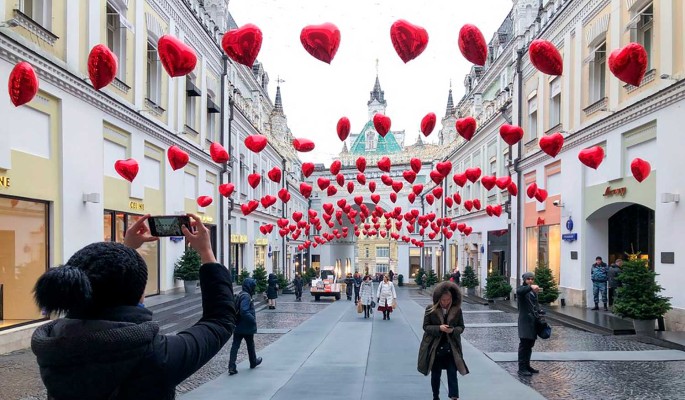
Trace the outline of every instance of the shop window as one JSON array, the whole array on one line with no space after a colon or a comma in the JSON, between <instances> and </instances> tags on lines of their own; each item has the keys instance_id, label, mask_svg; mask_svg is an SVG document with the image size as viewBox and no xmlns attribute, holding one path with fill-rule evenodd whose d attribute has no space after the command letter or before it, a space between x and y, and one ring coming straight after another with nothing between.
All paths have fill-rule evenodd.
<instances>
[{"instance_id":1,"label":"shop window","mask_svg":"<svg viewBox=\"0 0 685 400\"><path fill-rule=\"evenodd\" d=\"M42 318L41 313L33 299L33 289L37 280L48 268L49 243L48 238L48 203L5 197L0 197L0 329Z\"/></svg>"},{"instance_id":2,"label":"shop window","mask_svg":"<svg viewBox=\"0 0 685 400\"><path fill-rule=\"evenodd\" d=\"M120 81L125 82L126 70L126 28L122 23L123 15L114 7L108 1L106 8L107 38L107 47L116 55L118 60L117 67L117 77Z\"/></svg>"},{"instance_id":3,"label":"shop window","mask_svg":"<svg viewBox=\"0 0 685 400\"><path fill-rule=\"evenodd\" d=\"M156 45L148 40L147 45L147 71L146 94L148 100L156 105L161 105L161 63L158 56Z\"/></svg>"},{"instance_id":4,"label":"shop window","mask_svg":"<svg viewBox=\"0 0 685 400\"><path fill-rule=\"evenodd\" d=\"M260 245L255 245L254 248L254 262L256 267L260 267L259 266L263 267L265 266L265 262L266 246Z\"/></svg>"},{"instance_id":5,"label":"shop window","mask_svg":"<svg viewBox=\"0 0 685 400\"><path fill-rule=\"evenodd\" d=\"M559 223L554 225L543 225L526 228L526 271L534 271L536 267L544 265L551 269L557 284L560 284L560 260L561 230Z\"/></svg>"}]
</instances>

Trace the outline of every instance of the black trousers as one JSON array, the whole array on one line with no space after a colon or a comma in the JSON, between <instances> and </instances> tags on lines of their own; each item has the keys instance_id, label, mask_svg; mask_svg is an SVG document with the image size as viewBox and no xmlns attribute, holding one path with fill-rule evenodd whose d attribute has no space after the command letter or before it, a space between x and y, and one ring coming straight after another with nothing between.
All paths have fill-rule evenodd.
<instances>
[{"instance_id":1,"label":"black trousers","mask_svg":"<svg viewBox=\"0 0 685 400\"><path fill-rule=\"evenodd\" d=\"M441 360L435 359L431 372L431 386L434 398L439 397L440 387L440 382L442 370L446 368L448 384L448 398L459 398L459 393L457 375L457 368L454 359L451 355Z\"/></svg>"},{"instance_id":2,"label":"black trousers","mask_svg":"<svg viewBox=\"0 0 685 400\"><path fill-rule=\"evenodd\" d=\"M617 288L613 288L609 287L608 290L608 302L609 306L612 306L614 303L615 296L616 294Z\"/></svg>"},{"instance_id":3,"label":"black trousers","mask_svg":"<svg viewBox=\"0 0 685 400\"><path fill-rule=\"evenodd\" d=\"M523 371L527 369L530 365L530 361L532 353L532 350L535 344L536 339L530 339L520 338L520 342L518 350L518 358L519 370Z\"/></svg>"},{"instance_id":4,"label":"black trousers","mask_svg":"<svg viewBox=\"0 0 685 400\"><path fill-rule=\"evenodd\" d=\"M236 364L237 354L242 341L244 339L247 347L248 355L250 366L254 366L257 360L254 341L254 334L244 335L237 333L233 333L233 340L230 352L229 364L229 368L235 368Z\"/></svg>"},{"instance_id":5,"label":"black trousers","mask_svg":"<svg viewBox=\"0 0 685 400\"><path fill-rule=\"evenodd\" d=\"M362 305L363 310L364 314L364 315L367 319L370 315L370 312L371 306L369 305Z\"/></svg>"},{"instance_id":6,"label":"black trousers","mask_svg":"<svg viewBox=\"0 0 685 400\"><path fill-rule=\"evenodd\" d=\"M355 304L359 301L360 297L360 287L354 286Z\"/></svg>"},{"instance_id":7,"label":"black trousers","mask_svg":"<svg viewBox=\"0 0 685 400\"><path fill-rule=\"evenodd\" d=\"M296 287L295 290L296 299L301 299L302 295L302 289Z\"/></svg>"}]
</instances>

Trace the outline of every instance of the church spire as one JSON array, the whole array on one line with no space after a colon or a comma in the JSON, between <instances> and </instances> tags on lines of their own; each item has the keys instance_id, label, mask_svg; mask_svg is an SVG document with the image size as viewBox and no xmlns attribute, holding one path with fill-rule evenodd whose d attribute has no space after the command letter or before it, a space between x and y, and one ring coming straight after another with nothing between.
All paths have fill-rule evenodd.
<instances>
[{"instance_id":1,"label":"church spire","mask_svg":"<svg viewBox=\"0 0 685 400\"><path fill-rule=\"evenodd\" d=\"M447 116L451 115L454 111L454 106L452 92L451 83L451 79L450 81L450 86L447 103L446 110L446 116Z\"/></svg>"},{"instance_id":2,"label":"church spire","mask_svg":"<svg viewBox=\"0 0 685 400\"><path fill-rule=\"evenodd\" d=\"M344 154L347 154L349 152L348 149L346 142L344 140L343 145L342 153Z\"/></svg>"},{"instance_id":3,"label":"church spire","mask_svg":"<svg viewBox=\"0 0 685 400\"><path fill-rule=\"evenodd\" d=\"M274 107L274 111L277 112L283 113L283 108L281 94L280 87L280 83L285 82L285 81L281 79L278 76L277 81L277 90L276 94Z\"/></svg>"}]
</instances>

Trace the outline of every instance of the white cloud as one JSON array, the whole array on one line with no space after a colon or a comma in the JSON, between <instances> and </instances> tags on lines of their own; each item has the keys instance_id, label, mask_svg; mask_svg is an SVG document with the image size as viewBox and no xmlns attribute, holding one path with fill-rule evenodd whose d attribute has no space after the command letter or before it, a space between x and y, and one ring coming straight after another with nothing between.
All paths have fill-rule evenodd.
<instances>
[{"instance_id":1,"label":"white cloud","mask_svg":"<svg viewBox=\"0 0 685 400\"><path fill-rule=\"evenodd\" d=\"M406 144L414 143L419 133L420 121L427 112L435 112L439 119L444 117L450 78L452 82L454 101L458 101L464 94L463 81L471 66L459 52L457 41L459 29L467 22L478 26L488 42L511 9L512 0L430 0L423 2L404 0L353 0L341 1L319 0L230 0L229 9L239 27L250 22L261 28L264 38L258 60L262 62L270 76L270 96L274 100L277 75L286 81L281 86L284 109L294 136L315 140L316 150L301 156L302 160L329 163L332 157L340 152L342 145L335 132L336 123L341 116L348 116L352 125L352 132L358 132L368 120L366 103L375 80L377 59L379 59L379 79L388 105L387 114L392 120L392 130L407 130ZM330 66L310 56L301 45L299 37L303 26L332 22L341 30L341 45ZM425 51L417 58L404 64L396 53L390 40L390 27L398 18L426 28L430 40ZM440 121L427 141L436 142Z\"/></svg>"}]
</instances>

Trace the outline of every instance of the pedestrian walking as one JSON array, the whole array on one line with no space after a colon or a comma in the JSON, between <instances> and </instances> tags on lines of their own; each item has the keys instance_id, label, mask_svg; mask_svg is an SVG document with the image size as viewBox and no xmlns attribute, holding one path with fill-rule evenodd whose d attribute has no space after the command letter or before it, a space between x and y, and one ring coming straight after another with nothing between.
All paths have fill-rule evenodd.
<instances>
[{"instance_id":1,"label":"pedestrian walking","mask_svg":"<svg viewBox=\"0 0 685 400\"><path fill-rule=\"evenodd\" d=\"M453 279L455 284L460 285L460 280L461 274L458 268L455 268L453 273L452 276Z\"/></svg>"},{"instance_id":2,"label":"pedestrian walking","mask_svg":"<svg viewBox=\"0 0 685 400\"><path fill-rule=\"evenodd\" d=\"M256 287L256 282L253 278L248 278L243 281L241 293L236 298L236 304L239 311L238 322L235 328L232 345L230 351L229 363L228 368L229 375L233 375L238 373L236 366L237 353L244 339L247 347L249 363L252 370L262 363L262 358L256 356L254 340L254 335L257 331L256 314L254 306L253 297Z\"/></svg>"},{"instance_id":3,"label":"pedestrian walking","mask_svg":"<svg viewBox=\"0 0 685 400\"><path fill-rule=\"evenodd\" d=\"M357 271L356 271L353 278L354 280L353 286L354 286L355 305L356 305L360 298L360 288L363 281L361 274Z\"/></svg>"},{"instance_id":4,"label":"pedestrian walking","mask_svg":"<svg viewBox=\"0 0 685 400\"><path fill-rule=\"evenodd\" d=\"M270 273L268 277L267 284L268 284L266 294L267 294L268 304L268 309L276 309L276 300L278 297L278 289L279 291L278 282L278 278L274 273Z\"/></svg>"},{"instance_id":5,"label":"pedestrian walking","mask_svg":"<svg viewBox=\"0 0 685 400\"><path fill-rule=\"evenodd\" d=\"M396 300L397 298L395 288L393 282L389 281L389 277L387 275L383 275L383 281L379 285L377 292L377 298L378 310L383 312L383 320L390 320L390 314L396 306Z\"/></svg>"},{"instance_id":6,"label":"pedestrian walking","mask_svg":"<svg viewBox=\"0 0 685 400\"><path fill-rule=\"evenodd\" d=\"M296 300L301 302L302 293L304 282L302 278L299 273L297 273L293 281L294 286L295 290Z\"/></svg>"},{"instance_id":7,"label":"pedestrian walking","mask_svg":"<svg viewBox=\"0 0 685 400\"><path fill-rule=\"evenodd\" d=\"M364 318L369 318L372 311L373 305L373 283L371 277L368 275L366 275L363 280L360 286L360 298L359 300L362 305L364 316Z\"/></svg>"},{"instance_id":8,"label":"pedestrian walking","mask_svg":"<svg viewBox=\"0 0 685 400\"><path fill-rule=\"evenodd\" d=\"M533 373L539 373L539 371L530 365L530 361L534 345L537 338L536 322L537 316L541 314L541 310L539 306L537 295L539 291L539 286L534 284L535 275L531 272L527 272L522 275L523 284L517 288L518 322L518 332L520 340L518 351L518 373L523 376L532 376Z\"/></svg>"},{"instance_id":9,"label":"pedestrian walking","mask_svg":"<svg viewBox=\"0 0 685 400\"><path fill-rule=\"evenodd\" d=\"M352 300L353 286L354 280L351 273L348 273L344 281L345 283L347 300L350 301Z\"/></svg>"},{"instance_id":10,"label":"pedestrian walking","mask_svg":"<svg viewBox=\"0 0 685 400\"><path fill-rule=\"evenodd\" d=\"M613 307L617 289L621 286L621 282L619 281L618 276L622 271L621 269L623 262L621 258L617 258L613 264L609 268L607 273L608 289L608 301L609 307Z\"/></svg>"},{"instance_id":11,"label":"pedestrian walking","mask_svg":"<svg viewBox=\"0 0 685 400\"><path fill-rule=\"evenodd\" d=\"M78 251L62 266L50 269L39 278L34 288L36 303L49 314L65 314L67 318L60 318L38 327L32 336L31 347L37 358L41 376L49 399L174 399L175 387L213 358L232 335L236 316L230 270L216 262L211 245L209 232L198 216L190 214L191 227L181 227L187 243L200 254L202 265L200 269L203 315L195 325L174 335L160 335L157 323L152 321L152 312L141 306L148 277L148 266L136 250L144 243L154 241L146 224L149 215L143 216L126 231L123 243L101 242L88 245Z\"/></svg>"},{"instance_id":12,"label":"pedestrian walking","mask_svg":"<svg viewBox=\"0 0 685 400\"><path fill-rule=\"evenodd\" d=\"M446 281L437 285L433 293L433 304L426 307L423 323L424 334L420 345L417 370L424 375L431 373L431 386L434 400L439 399L440 383L442 370L446 370L448 383L448 395L450 399L459 399L457 372L464 376L470 372L464 361L461 340L461 336L465 327L461 308L462 296L458 286L452 282Z\"/></svg>"},{"instance_id":13,"label":"pedestrian walking","mask_svg":"<svg viewBox=\"0 0 685 400\"><path fill-rule=\"evenodd\" d=\"M602 261L602 257L598 256L591 268L591 279L593 283L593 298L595 306L592 310L599 310L599 294L601 293L605 311L608 311L607 302L607 292L608 270L607 264Z\"/></svg>"}]
</instances>

